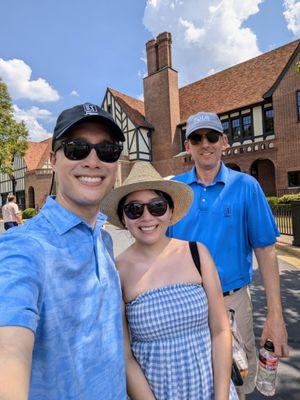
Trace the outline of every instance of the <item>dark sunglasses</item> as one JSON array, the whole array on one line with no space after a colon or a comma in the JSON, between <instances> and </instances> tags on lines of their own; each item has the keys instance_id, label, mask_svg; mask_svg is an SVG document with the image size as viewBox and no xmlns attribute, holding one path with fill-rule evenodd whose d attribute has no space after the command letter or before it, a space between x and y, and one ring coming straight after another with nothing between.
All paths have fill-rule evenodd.
<instances>
[{"instance_id":1,"label":"dark sunglasses","mask_svg":"<svg viewBox=\"0 0 300 400\"><path fill-rule=\"evenodd\" d=\"M54 143L54 152L55 152L62 148L66 157L70 160L82 160L87 157L90 153L94 148L99 159L104 162L111 163L116 162L119 158L123 149L122 144L110 142L106 142L95 144L88 143L87 141L80 139L68 139L63 141Z\"/></svg>"},{"instance_id":2,"label":"dark sunglasses","mask_svg":"<svg viewBox=\"0 0 300 400\"><path fill-rule=\"evenodd\" d=\"M202 142L203 138L205 137L209 143L217 143L221 134L221 133L213 131L212 131L205 134L191 134L188 138L190 141L192 145L196 145Z\"/></svg>"},{"instance_id":3,"label":"dark sunglasses","mask_svg":"<svg viewBox=\"0 0 300 400\"><path fill-rule=\"evenodd\" d=\"M147 209L152 216L158 217L162 216L166 213L168 205L168 204L167 200L161 199L157 200L153 200L148 203L142 203L134 202L124 205L123 209L125 214L128 218L133 220L136 219L140 218L143 214L145 205Z\"/></svg>"}]
</instances>

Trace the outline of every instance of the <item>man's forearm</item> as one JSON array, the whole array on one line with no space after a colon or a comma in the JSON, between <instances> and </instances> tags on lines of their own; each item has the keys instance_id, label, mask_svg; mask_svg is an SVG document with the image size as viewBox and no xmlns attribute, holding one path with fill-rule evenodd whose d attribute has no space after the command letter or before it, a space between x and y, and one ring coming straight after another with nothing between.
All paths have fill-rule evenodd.
<instances>
[{"instance_id":1,"label":"man's forearm","mask_svg":"<svg viewBox=\"0 0 300 400\"><path fill-rule=\"evenodd\" d=\"M278 356L289 356L289 351L287 341L287 333L283 317L280 292L280 280L278 264L274 246L266 246L268 247L256 248L255 252L261 272L263 282L266 292L268 313L267 316L262 333L260 341L260 345L263 346L266 340L270 339L274 342L275 352Z\"/></svg>"},{"instance_id":2,"label":"man's forearm","mask_svg":"<svg viewBox=\"0 0 300 400\"><path fill-rule=\"evenodd\" d=\"M280 280L278 262L276 254L274 245L270 246L262 247L255 249L255 254L257 259L266 293L268 313L272 313L274 315L281 315L282 311L280 289Z\"/></svg>"}]
</instances>

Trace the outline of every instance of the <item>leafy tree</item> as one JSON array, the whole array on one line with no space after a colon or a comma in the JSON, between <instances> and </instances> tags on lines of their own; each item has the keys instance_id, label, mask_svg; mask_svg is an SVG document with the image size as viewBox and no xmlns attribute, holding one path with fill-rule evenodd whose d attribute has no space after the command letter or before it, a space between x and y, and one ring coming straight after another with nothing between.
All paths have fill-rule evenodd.
<instances>
[{"instance_id":1,"label":"leafy tree","mask_svg":"<svg viewBox=\"0 0 300 400\"><path fill-rule=\"evenodd\" d=\"M8 174L12 182L13 190L13 194L15 194L15 180L13 168L14 157L17 155L24 156L27 149L27 142L28 132L23 122L19 123L15 121L13 114L13 108L6 84L0 79L0 172Z\"/></svg>"}]
</instances>

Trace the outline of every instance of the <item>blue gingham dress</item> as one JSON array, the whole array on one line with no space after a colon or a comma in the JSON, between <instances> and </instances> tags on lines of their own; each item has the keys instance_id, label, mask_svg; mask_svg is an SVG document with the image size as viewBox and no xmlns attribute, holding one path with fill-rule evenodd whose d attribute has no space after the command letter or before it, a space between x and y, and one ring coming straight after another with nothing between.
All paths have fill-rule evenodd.
<instances>
[{"instance_id":1,"label":"blue gingham dress","mask_svg":"<svg viewBox=\"0 0 300 400\"><path fill-rule=\"evenodd\" d=\"M201 284L173 284L164 287L153 289L143 293L132 301L126 304L126 314L131 335L132 349L134 355L142 369L157 400L212 400L214 396L211 345L211 340L208 322L208 306L206 294ZM230 400L238 400L235 388L231 382Z\"/></svg>"}]
</instances>

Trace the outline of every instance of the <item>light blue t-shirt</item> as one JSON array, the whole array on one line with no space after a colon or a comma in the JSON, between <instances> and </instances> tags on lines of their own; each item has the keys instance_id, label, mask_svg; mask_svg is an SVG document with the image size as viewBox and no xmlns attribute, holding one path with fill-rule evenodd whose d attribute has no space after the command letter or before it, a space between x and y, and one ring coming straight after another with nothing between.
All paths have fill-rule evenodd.
<instances>
[{"instance_id":1,"label":"light blue t-shirt","mask_svg":"<svg viewBox=\"0 0 300 400\"><path fill-rule=\"evenodd\" d=\"M119 279L112 256L112 243L109 234L102 229L104 218L100 214L94 230L76 215L61 206L53 198L49 198L38 215L21 227L9 230L0 237L0 326L22 326L31 330L35 333L29 399L34 400L126 400L125 375L121 315L121 295Z\"/></svg>"},{"instance_id":2,"label":"light blue t-shirt","mask_svg":"<svg viewBox=\"0 0 300 400\"><path fill-rule=\"evenodd\" d=\"M253 248L266 246L274 244L279 233L271 211L264 194L258 182L248 174L238 172L228 168L223 163L215 179L210 185L206 186L197 181L195 167L186 173L174 177L173 179L188 184L194 191L194 201L188 213L177 223L169 228L168 236L184 240L201 242L207 246L213 258L218 270L222 286L223 292L245 286L252 281L252 254Z\"/></svg>"}]
</instances>

